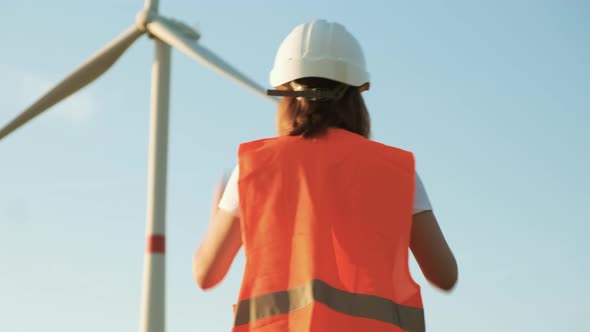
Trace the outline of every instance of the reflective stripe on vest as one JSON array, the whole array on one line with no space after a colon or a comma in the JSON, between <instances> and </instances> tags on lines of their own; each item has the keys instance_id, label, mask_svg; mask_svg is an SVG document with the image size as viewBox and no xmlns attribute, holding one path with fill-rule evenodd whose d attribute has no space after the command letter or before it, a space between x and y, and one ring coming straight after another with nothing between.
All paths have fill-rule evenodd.
<instances>
[{"instance_id":1,"label":"reflective stripe on vest","mask_svg":"<svg viewBox=\"0 0 590 332\"><path fill-rule=\"evenodd\" d=\"M315 279L300 286L288 290L270 293L243 300L238 303L235 319L235 326L251 323L257 320L291 312L311 304L315 301L322 303L333 310L347 315L378 320L398 326L406 331L421 332L425 331L423 309L398 304L388 299L372 295L352 293L335 288L320 280Z\"/></svg>"}]
</instances>

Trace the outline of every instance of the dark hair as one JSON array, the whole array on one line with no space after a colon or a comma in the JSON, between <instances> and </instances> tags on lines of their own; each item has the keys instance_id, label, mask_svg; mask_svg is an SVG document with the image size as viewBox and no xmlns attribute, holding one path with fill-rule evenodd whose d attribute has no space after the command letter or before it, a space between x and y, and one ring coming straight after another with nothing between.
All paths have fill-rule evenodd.
<instances>
[{"instance_id":1,"label":"dark hair","mask_svg":"<svg viewBox=\"0 0 590 332\"><path fill-rule=\"evenodd\" d=\"M312 101L294 97L285 97L284 108L285 114L292 124L289 135L294 136L301 136L305 138L311 138L320 136L325 133L328 128L340 128L360 135L369 138L370 134L370 117L358 87L349 86L340 100L330 101ZM332 89L342 84L338 82L326 79L318 78L305 78L294 81L306 88L325 88Z\"/></svg>"}]
</instances>

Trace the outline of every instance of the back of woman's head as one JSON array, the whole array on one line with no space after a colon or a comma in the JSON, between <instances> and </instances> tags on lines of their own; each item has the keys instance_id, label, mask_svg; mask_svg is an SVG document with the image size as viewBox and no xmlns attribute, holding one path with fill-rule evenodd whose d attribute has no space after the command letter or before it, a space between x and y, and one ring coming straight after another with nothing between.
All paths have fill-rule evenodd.
<instances>
[{"instance_id":1,"label":"back of woman's head","mask_svg":"<svg viewBox=\"0 0 590 332\"><path fill-rule=\"evenodd\" d=\"M292 84L285 85L289 90L294 86L302 90L311 90L334 91L336 96L327 100L298 97L283 97L279 111L279 121L283 129L283 134L308 138L317 137L325 133L328 128L340 128L368 138L370 134L370 117L358 87L348 85L328 79L310 77L295 80Z\"/></svg>"},{"instance_id":2,"label":"back of woman's head","mask_svg":"<svg viewBox=\"0 0 590 332\"><path fill-rule=\"evenodd\" d=\"M368 113L360 93L369 89L369 77L363 52L359 42L343 25L322 20L315 20L296 26L283 41L278 50L273 68L270 74L270 84L278 90L268 90L269 95L283 96L279 111L278 124L281 135L300 135L306 138L316 137L322 134L329 128L341 128L369 138L370 124Z\"/></svg>"}]
</instances>

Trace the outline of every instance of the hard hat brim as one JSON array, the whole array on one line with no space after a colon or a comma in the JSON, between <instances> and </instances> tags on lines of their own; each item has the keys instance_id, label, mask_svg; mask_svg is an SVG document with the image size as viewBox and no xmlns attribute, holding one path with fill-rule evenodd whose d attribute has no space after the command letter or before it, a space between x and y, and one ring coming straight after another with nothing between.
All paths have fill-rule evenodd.
<instances>
[{"instance_id":1,"label":"hard hat brim","mask_svg":"<svg viewBox=\"0 0 590 332\"><path fill-rule=\"evenodd\" d=\"M280 86L284 84L298 79L310 77L316 77L333 80L339 82L349 85L359 87L369 82L369 73L360 68L344 61L335 61L331 59L297 60L290 59L286 63L276 64L270 74L270 82L271 86L276 87Z\"/></svg>"}]
</instances>

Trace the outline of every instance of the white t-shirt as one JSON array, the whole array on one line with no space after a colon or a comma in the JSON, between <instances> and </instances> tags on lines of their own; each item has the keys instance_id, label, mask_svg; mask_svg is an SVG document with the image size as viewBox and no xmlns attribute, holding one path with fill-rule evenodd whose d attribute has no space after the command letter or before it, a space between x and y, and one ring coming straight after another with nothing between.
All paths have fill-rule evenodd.
<instances>
[{"instance_id":1,"label":"white t-shirt","mask_svg":"<svg viewBox=\"0 0 590 332\"><path fill-rule=\"evenodd\" d=\"M233 214L234 216L239 217L239 195L238 190L239 166L236 166L227 182L225 190L219 203L218 207ZM424 187L417 173L415 174L415 192L413 214L416 214L425 211L432 210L430 202Z\"/></svg>"}]
</instances>

